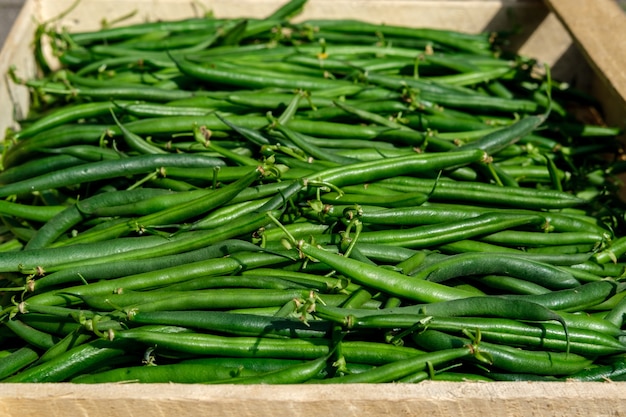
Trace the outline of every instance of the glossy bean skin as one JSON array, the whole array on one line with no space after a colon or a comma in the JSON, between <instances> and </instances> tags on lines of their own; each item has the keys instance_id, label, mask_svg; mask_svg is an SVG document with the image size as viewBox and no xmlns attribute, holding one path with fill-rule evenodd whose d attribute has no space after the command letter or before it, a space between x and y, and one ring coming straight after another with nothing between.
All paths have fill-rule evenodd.
<instances>
[{"instance_id":1,"label":"glossy bean skin","mask_svg":"<svg viewBox=\"0 0 626 417\"><path fill-rule=\"evenodd\" d=\"M231 200L236 195L251 184L260 177L260 170L256 169L251 169L248 173L237 180L237 181L204 196L201 196L184 204L173 206L154 213L141 216L124 223L120 223L104 230L92 231L87 231L75 237L58 243L52 246L61 246L110 240L125 235L130 232L139 228L146 228L183 221L220 206Z\"/></svg>"},{"instance_id":2,"label":"glossy bean skin","mask_svg":"<svg viewBox=\"0 0 626 417\"><path fill-rule=\"evenodd\" d=\"M471 295L471 293L424 280L408 279L405 275L344 257L314 246L302 241L298 249L306 255L325 263L355 281L373 288L385 291L390 294L422 302L432 302L467 297Z\"/></svg>"},{"instance_id":3,"label":"glossy bean skin","mask_svg":"<svg viewBox=\"0 0 626 417\"><path fill-rule=\"evenodd\" d=\"M39 357L38 353L34 350L28 347L23 347L0 359L0 381L1 381L7 378L24 368L36 361Z\"/></svg>"},{"instance_id":4,"label":"glossy bean skin","mask_svg":"<svg viewBox=\"0 0 626 417\"><path fill-rule=\"evenodd\" d=\"M224 240L224 241L198 249L175 255L162 256L157 259L137 259L124 262L105 263L90 265L82 265L66 268L46 275L34 281L32 291L39 292L60 285L80 282L81 278L87 281L117 278L138 273L151 271L206 259L214 258L227 255L246 250L260 250L258 247L248 242L237 240Z\"/></svg>"},{"instance_id":5,"label":"glossy bean skin","mask_svg":"<svg viewBox=\"0 0 626 417\"><path fill-rule=\"evenodd\" d=\"M109 241L30 251L23 253L19 256L9 253L0 253L0 270L9 271L21 271L27 268L36 269L39 265L49 272L86 265L92 265L123 260L144 259L152 257L165 256L193 250L244 234L250 233L269 223L266 212L237 220L226 226L209 231L202 231L174 236L166 240L161 236L146 236L139 238L118 238L113 241Z\"/></svg>"},{"instance_id":6,"label":"glossy bean skin","mask_svg":"<svg viewBox=\"0 0 626 417\"><path fill-rule=\"evenodd\" d=\"M140 188L140 189L129 191L114 191L103 194L98 194L80 201L58 213L39 229L26 245L26 249L36 249L45 247L61 236L65 232L89 215L91 211L101 207L105 207L111 205L126 204L132 201L145 199L156 194L164 194L168 191L158 189Z\"/></svg>"},{"instance_id":7,"label":"glossy bean skin","mask_svg":"<svg viewBox=\"0 0 626 417\"><path fill-rule=\"evenodd\" d=\"M0 212L4 215L14 216L20 218L41 222L47 222L65 208L62 206L33 206L24 204L14 203L4 200L0 200Z\"/></svg>"},{"instance_id":8,"label":"glossy bean skin","mask_svg":"<svg viewBox=\"0 0 626 417\"><path fill-rule=\"evenodd\" d=\"M65 381L77 374L90 367L105 363L126 353L126 350L120 345L98 340L93 342L81 345L47 362L41 364L11 377L4 379L3 382L14 383L57 382Z\"/></svg>"},{"instance_id":9,"label":"glossy bean skin","mask_svg":"<svg viewBox=\"0 0 626 417\"><path fill-rule=\"evenodd\" d=\"M422 249L441 245L486 234L492 231L542 223L543 219L539 216L531 215L514 215L495 213L486 213L471 218L430 225L419 226L412 228L365 232L360 235L359 240L364 243L377 243L386 244L414 249ZM319 243L326 243L323 239Z\"/></svg>"},{"instance_id":10,"label":"glossy bean skin","mask_svg":"<svg viewBox=\"0 0 626 417\"><path fill-rule=\"evenodd\" d=\"M471 351L468 346L455 349L443 349L435 352L427 353L403 360L379 366L369 371L333 378L316 381L316 383L385 383L397 381L405 377L410 374L424 370L429 364L435 366L442 365L469 356Z\"/></svg>"},{"instance_id":11,"label":"glossy bean skin","mask_svg":"<svg viewBox=\"0 0 626 417\"><path fill-rule=\"evenodd\" d=\"M484 136L480 139L461 146L460 149L481 149L493 155L510 145L518 141L523 137L533 132L546 121L548 114L527 116L512 124L500 130Z\"/></svg>"},{"instance_id":12,"label":"glossy bean skin","mask_svg":"<svg viewBox=\"0 0 626 417\"><path fill-rule=\"evenodd\" d=\"M509 319L472 317L450 317L415 314L387 314L363 316L351 316L349 311L344 311L348 315L341 322L346 324L349 328L409 328L430 329L457 334L461 334L463 330L480 331L483 340L501 344L531 348L539 348L564 352L569 351L588 357L595 357L599 355L611 354L623 351L626 346L615 337L594 331L569 327L567 333L562 326L545 322L541 323L527 322ZM335 317L339 319L339 314Z\"/></svg>"},{"instance_id":13,"label":"glossy bean skin","mask_svg":"<svg viewBox=\"0 0 626 417\"><path fill-rule=\"evenodd\" d=\"M238 378L228 381L233 384L274 384L301 384L311 380L326 368L330 356L326 355L314 360L289 366L285 368L253 376Z\"/></svg>"},{"instance_id":14,"label":"glossy bean skin","mask_svg":"<svg viewBox=\"0 0 626 417\"><path fill-rule=\"evenodd\" d=\"M217 365L197 364L165 364L167 365L149 366L140 366L117 368L112 370L91 374L83 374L71 379L70 382L78 384L86 384L117 383L121 382L128 383L173 383L196 384L215 382L217 381L221 383L231 382L236 378L256 375L258 373L235 367L225 367Z\"/></svg>"},{"instance_id":15,"label":"glossy bean skin","mask_svg":"<svg viewBox=\"0 0 626 417\"><path fill-rule=\"evenodd\" d=\"M518 187L504 187L483 183L458 183L450 181L439 181L431 196L432 201L444 202L448 201L479 202L496 205L516 208L547 209L552 208L556 209L580 206L586 202L581 198L552 190L537 190ZM408 178L396 178L380 181L390 188L399 191L405 191L409 189L413 191L430 192L435 185L434 180L422 180L418 181Z\"/></svg>"},{"instance_id":16,"label":"glossy bean skin","mask_svg":"<svg viewBox=\"0 0 626 417\"><path fill-rule=\"evenodd\" d=\"M216 275L238 271L244 265L266 266L283 262L287 259L283 256L258 253L241 253L234 256L196 261L185 265L184 268L173 266L153 271L144 272L115 279L100 281L87 286L76 286L45 292L28 298L28 304L59 305L80 301L80 297L94 296L110 294L121 288L129 290L140 289L148 289L179 282L184 279L190 279L211 274Z\"/></svg>"},{"instance_id":17,"label":"glossy bean skin","mask_svg":"<svg viewBox=\"0 0 626 417\"><path fill-rule=\"evenodd\" d=\"M42 349L47 349L53 346L57 341L54 336L38 330L29 326L25 323L19 320L6 320L5 325L12 331L30 345Z\"/></svg>"},{"instance_id":18,"label":"glossy bean skin","mask_svg":"<svg viewBox=\"0 0 626 417\"><path fill-rule=\"evenodd\" d=\"M31 137L48 129L81 119L96 116L101 116L107 114L115 106L111 103L103 102L97 103L86 103L64 108L44 117L41 118L15 135L19 139L23 139Z\"/></svg>"},{"instance_id":19,"label":"glossy bean skin","mask_svg":"<svg viewBox=\"0 0 626 417\"><path fill-rule=\"evenodd\" d=\"M187 312L177 311L145 312L140 311L132 314L130 318L134 323L144 324L159 324L172 325L212 331L222 331L241 336L278 337L324 337L330 329L329 323L317 322L310 322L306 324L295 320L269 317L265 318L254 315L240 314L234 314L225 312L200 310Z\"/></svg>"},{"instance_id":20,"label":"glossy bean skin","mask_svg":"<svg viewBox=\"0 0 626 417\"><path fill-rule=\"evenodd\" d=\"M124 340L131 340L148 345L156 344L165 349L190 353L202 356L208 355L238 357L275 358L310 360L318 358L330 352L329 341L321 339L276 339L266 338L224 337L203 333L186 333L172 334L142 331L138 329L134 329L115 333L115 337ZM391 346L373 342L343 342L343 348L346 359L361 363L381 364L404 358L420 355L421 351L413 348Z\"/></svg>"},{"instance_id":21,"label":"glossy bean skin","mask_svg":"<svg viewBox=\"0 0 626 417\"><path fill-rule=\"evenodd\" d=\"M0 192L0 196L6 197L15 194L25 193L89 181L113 178L122 174L127 175L135 173L146 173L162 167L173 166L189 167L190 166L211 167L223 165L222 160L206 157L192 157L188 155L173 155L144 155L130 159L110 160L92 163L88 166L82 165L78 167L72 167L42 175L37 177L21 181L4 186Z\"/></svg>"},{"instance_id":22,"label":"glossy bean skin","mask_svg":"<svg viewBox=\"0 0 626 417\"><path fill-rule=\"evenodd\" d=\"M605 280L601 281L596 281L587 283L575 288L559 290L544 294L514 296L516 295L504 296L510 299L514 299L525 300L535 302L553 310L564 311L582 311L601 303L608 299L617 292L621 292L621 287L610 281Z\"/></svg>"},{"instance_id":23,"label":"glossy bean skin","mask_svg":"<svg viewBox=\"0 0 626 417\"><path fill-rule=\"evenodd\" d=\"M469 275L492 274L506 271L506 274L528 280L553 289L562 289L578 287L580 283L570 274L551 265L534 261L513 255L502 254L495 258L487 253L465 253L452 256L437 263L416 271L415 278L428 280L434 282L441 282L454 277Z\"/></svg>"},{"instance_id":24,"label":"glossy bean skin","mask_svg":"<svg viewBox=\"0 0 626 417\"><path fill-rule=\"evenodd\" d=\"M131 316L137 312L198 310L203 308L220 310L227 309L264 307L280 306L292 299L304 299L308 297L310 290L291 289L285 290L234 288L236 289L222 288L192 291L131 291L127 290L120 294L110 294L103 297L99 295L80 295L81 300L88 306L99 311L111 311L121 309L128 311Z\"/></svg>"},{"instance_id":25,"label":"glossy bean skin","mask_svg":"<svg viewBox=\"0 0 626 417\"><path fill-rule=\"evenodd\" d=\"M624 375L626 372L626 365L623 359L617 359L606 365L601 365L589 368L568 376L566 380L577 381L597 381L601 382L610 381L623 381Z\"/></svg>"},{"instance_id":26,"label":"glossy bean skin","mask_svg":"<svg viewBox=\"0 0 626 417\"><path fill-rule=\"evenodd\" d=\"M476 349L488 356L488 365L498 369L510 372L557 376L573 374L580 371L591 364L593 360L571 353L565 353L524 350L502 345L481 342ZM419 346L437 349L445 349L450 347L461 346L467 343L467 339L450 336L434 330L427 330L419 334L414 334L413 338Z\"/></svg>"}]
</instances>

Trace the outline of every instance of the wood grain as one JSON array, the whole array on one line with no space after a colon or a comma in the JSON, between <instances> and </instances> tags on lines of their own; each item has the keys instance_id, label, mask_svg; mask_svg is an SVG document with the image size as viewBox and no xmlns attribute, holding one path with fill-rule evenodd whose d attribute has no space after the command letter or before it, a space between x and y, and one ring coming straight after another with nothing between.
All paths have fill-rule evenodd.
<instances>
[{"instance_id":1,"label":"wood grain","mask_svg":"<svg viewBox=\"0 0 626 417\"><path fill-rule=\"evenodd\" d=\"M611 0L544 0L548 6L559 19L570 34L578 48L585 57L597 76L597 84L593 87L603 102L607 118L626 128L626 117L623 110L626 106L626 15L615 1Z\"/></svg>"},{"instance_id":2,"label":"wood grain","mask_svg":"<svg viewBox=\"0 0 626 417\"><path fill-rule=\"evenodd\" d=\"M526 416L557 417L626 416L626 383L507 383L454 383L429 381L418 384L365 385L247 386L220 385L215 386L162 384L156 385L125 385L115 384L87 385L57 384L4 384L0 393L0 414L4 417L33 417L43 415L50 417L174 416L179 417L204 416L237 416L308 417L312 415L345 417L396 416L459 417L480 416L521 417Z\"/></svg>"}]
</instances>

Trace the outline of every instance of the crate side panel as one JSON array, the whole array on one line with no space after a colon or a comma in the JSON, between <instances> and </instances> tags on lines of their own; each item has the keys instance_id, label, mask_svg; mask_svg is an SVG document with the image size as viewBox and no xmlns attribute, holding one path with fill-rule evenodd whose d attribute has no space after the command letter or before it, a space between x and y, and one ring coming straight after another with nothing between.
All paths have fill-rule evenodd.
<instances>
[{"instance_id":1,"label":"crate side panel","mask_svg":"<svg viewBox=\"0 0 626 417\"><path fill-rule=\"evenodd\" d=\"M626 61L626 16L615 1L609 0L579 0L568 2L553 0L548 0L547 3L571 35L578 48L592 66L594 74L591 91L600 100L608 122L626 129Z\"/></svg>"},{"instance_id":2,"label":"crate side panel","mask_svg":"<svg viewBox=\"0 0 626 417\"><path fill-rule=\"evenodd\" d=\"M354 385L259 386L150 384L101 384L97 386L65 384L7 384L0 396L0 414L7 417L27 417L41 415L44 410L48 417L64 417L70 415L88 415L92 417L151 415L186 417L201 415L242 417L264 415L279 417L306 417L313 413L335 417L365 417L387 415L443 417L452 415L462 417L487 415L491 416L514 417L523 416L558 417L618 416L626 414L626 391L623 383L534 383L530 382L512 383L507 382L489 383L472 382L460 383L426 381L418 384Z\"/></svg>"},{"instance_id":3,"label":"crate side panel","mask_svg":"<svg viewBox=\"0 0 626 417\"><path fill-rule=\"evenodd\" d=\"M18 15L11 30L7 36L0 52L0 101L3 105L0 111L0 134L4 137L5 130L9 127L16 128L14 120L19 120L27 114L29 106L29 97L27 89L17 85L11 81L8 73L13 66L18 76L23 77L33 76L36 72L36 68L32 46L37 20L40 15L40 10L34 0L27 0Z\"/></svg>"}]
</instances>

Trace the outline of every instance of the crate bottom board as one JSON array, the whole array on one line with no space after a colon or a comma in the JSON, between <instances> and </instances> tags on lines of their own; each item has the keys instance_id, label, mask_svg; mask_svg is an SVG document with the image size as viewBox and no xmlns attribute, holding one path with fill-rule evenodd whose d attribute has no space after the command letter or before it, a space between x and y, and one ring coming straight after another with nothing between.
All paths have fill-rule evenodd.
<instances>
[{"instance_id":1,"label":"crate bottom board","mask_svg":"<svg viewBox=\"0 0 626 417\"><path fill-rule=\"evenodd\" d=\"M49 417L87 415L91 417L131 415L188 416L208 415L215 416L256 416L291 417L316 415L327 416L357 416L361 417L385 415L412 416L476 416L483 415L509 417L526 416L626 416L626 392L624 383L599 382L595 383L557 382L486 382L449 383L428 381L413 385L406 384L272 386L268 385L235 386L231 385L123 384L80 385L72 384L4 384L0 397L0 415L8 417L26 417L45 414Z\"/></svg>"}]
</instances>

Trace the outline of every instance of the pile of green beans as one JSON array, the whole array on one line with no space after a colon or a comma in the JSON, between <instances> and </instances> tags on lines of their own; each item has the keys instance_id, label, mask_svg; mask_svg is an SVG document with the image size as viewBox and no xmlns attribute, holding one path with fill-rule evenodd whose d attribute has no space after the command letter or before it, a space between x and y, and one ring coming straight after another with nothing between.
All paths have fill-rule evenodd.
<instances>
[{"instance_id":1,"label":"pile of green beans","mask_svg":"<svg viewBox=\"0 0 626 417\"><path fill-rule=\"evenodd\" d=\"M625 377L626 239L622 202L616 197L622 170L617 128L588 122L579 115L596 107L592 98L557 80L530 58L507 51L501 35L380 25L350 20L293 21L306 1L290 0L265 19L200 17L186 20L123 25L71 34L49 22L39 28L35 51L41 75L23 79L17 67L9 75L32 91L32 109L4 139L0 182L0 382L151 382L257 384L417 382L422 381L620 380ZM42 51L48 41L58 62L54 63Z\"/></svg>"}]
</instances>

